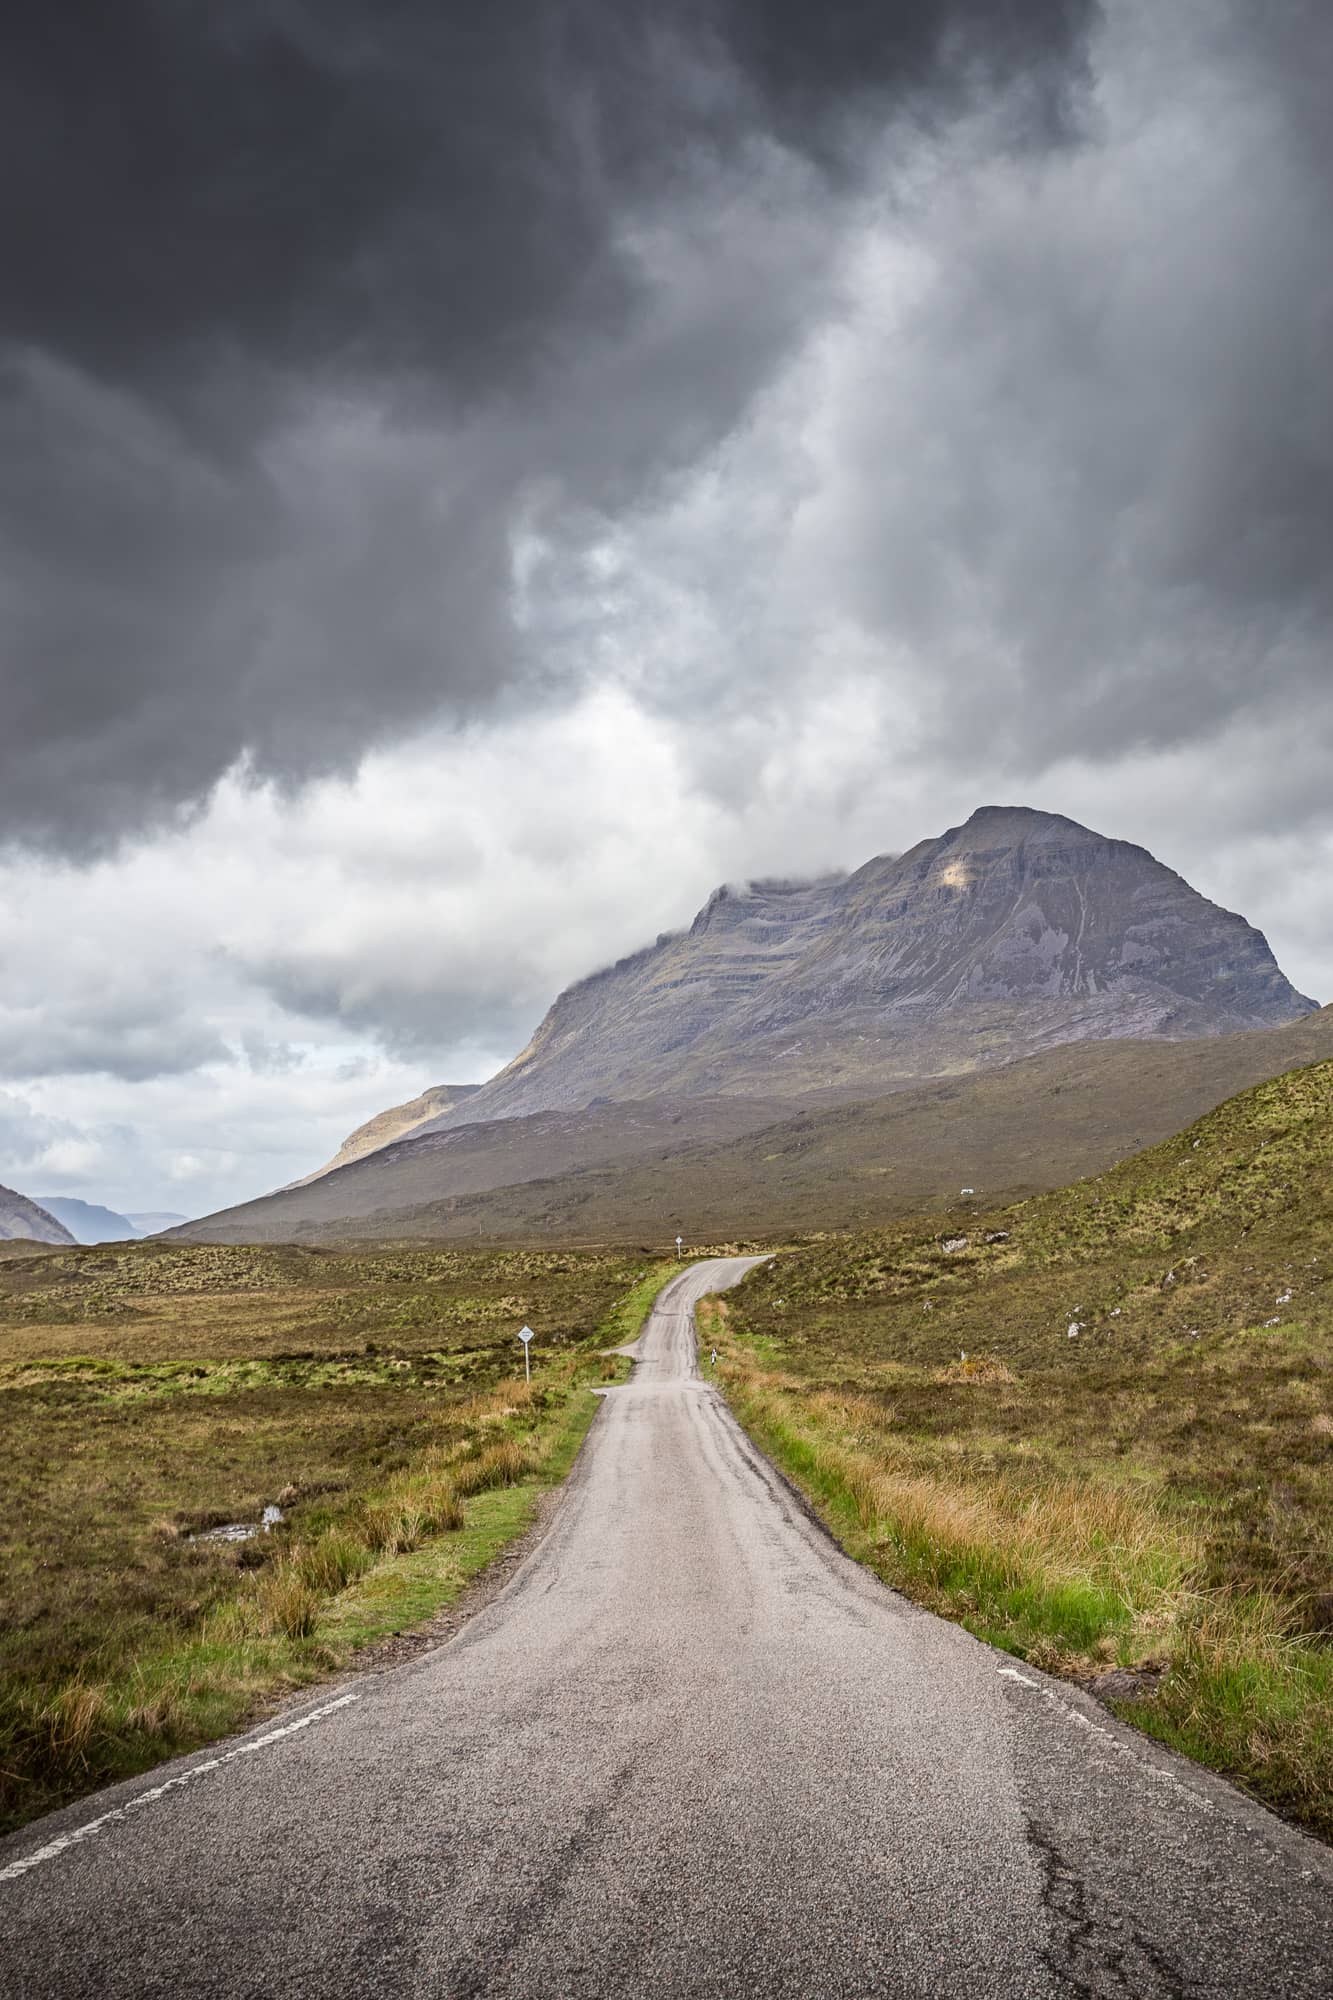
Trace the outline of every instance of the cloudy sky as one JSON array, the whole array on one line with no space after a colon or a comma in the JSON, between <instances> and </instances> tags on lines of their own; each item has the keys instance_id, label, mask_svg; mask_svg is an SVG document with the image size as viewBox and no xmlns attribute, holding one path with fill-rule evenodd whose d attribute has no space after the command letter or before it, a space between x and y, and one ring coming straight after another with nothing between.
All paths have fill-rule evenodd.
<instances>
[{"instance_id":1,"label":"cloudy sky","mask_svg":"<svg viewBox=\"0 0 1333 2000\"><path fill-rule=\"evenodd\" d=\"M517 1050L562 983L688 919L718 880L852 864L942 830L985 802L1038 804L1139 842L1263 928L1301 990L1333 998L1333 312L1333 11L1304 0L554 0L464 9L429 0L87 0L19 20L0 87L0 1180L28 1191L199 1213L306 1171L362 1118L432 1082L481 1079Z\"/></svg>"}]
</instances>

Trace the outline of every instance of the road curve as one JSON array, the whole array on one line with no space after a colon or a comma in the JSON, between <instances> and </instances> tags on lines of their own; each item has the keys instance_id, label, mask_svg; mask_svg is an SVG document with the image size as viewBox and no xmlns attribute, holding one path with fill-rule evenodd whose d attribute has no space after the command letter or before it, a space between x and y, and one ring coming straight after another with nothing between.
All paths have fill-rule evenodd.
<instances>
[{"instance_id":1,"label":"road curve","mask_svg":"<svg viewBox=\"0 0 1333 2000\"><path fill-rule=\"evenodd\" d=\"M350 1996L790 1995L1019 1996L1326 1997L1333 1989L1332 1857L1208 1775L1146 1744L1081 1696L905 1604L840 1554L742 1434L694 1361L694 1301L742 1275L745 1259L697 1264L660 1295L630 1384L608 1392L549 1534L506 1589L448 1644L410 1664L324 1691L260 1730L52 1816L0 1845L0 1992L6 1995L314 2000Z\"/></svg>"}]
</instances>

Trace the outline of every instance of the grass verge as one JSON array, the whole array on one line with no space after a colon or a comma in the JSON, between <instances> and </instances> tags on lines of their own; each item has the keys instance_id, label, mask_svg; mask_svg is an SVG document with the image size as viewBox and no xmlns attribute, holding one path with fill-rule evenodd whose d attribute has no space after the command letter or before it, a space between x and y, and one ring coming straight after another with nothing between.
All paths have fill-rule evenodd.
<instances>
[{"instance_id":1,"label":"grass verge","mask_svg":"<svg viewBox=\"0 0 1333 2000\"><path fill-rule=\"evenodd\" d=\"M1013 1655L1096 1689L1106 1675L1111 1706L1147 1733L1247 1786L1265 1801L1326 1839L1333 1839L1333 1650L1293 1629L1289 1605L1261 1587L1238 1593L1206 1588L1207 1539L1197 1519L1145 1488L1062 1468L1035 1448L1012 1455L993 1448L981 1465L936 1440L902 1435L875 1400L822 1391L757 1363L741 1342L707 1325L703 1337L723 1342L718 1377L744 1429L805 1494L846 1550L907 1596Z\"/></svg>"},{"instance_id":2,"label":"grass verge","mask_svg":"<svg viewBox=\"0 0 1333 2000\"><path fill-rule=\"evenodd\" d=\"M807 1240L701 1309L701 1339L719 1347L721 1380L743 1425L812 1500L838 1539L893 1586L1001 1648L1088 1686L1143 1730L1239 1782L1294 1821L1333 1840L1333 1063L1282 1076L1222 1105L1184 1133L1093 1180L996 1212L973 1200L930 1222Z\"/></svg>"}]
</instances>

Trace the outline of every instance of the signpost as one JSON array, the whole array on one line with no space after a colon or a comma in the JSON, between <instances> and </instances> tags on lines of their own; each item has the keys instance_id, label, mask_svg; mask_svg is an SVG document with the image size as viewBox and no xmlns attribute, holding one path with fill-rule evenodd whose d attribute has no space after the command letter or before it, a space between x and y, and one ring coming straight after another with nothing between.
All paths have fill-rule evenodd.
<instances>
[{"instance_id":1,"label":"signpost","mask_svg":"<svg viewBox=\"0 0 1333 2000\"><path fill-rule=\"evenodd\" d=\"M530 1343L534 1336L533 1330L525 1325L520 1331L518 1336L524 1346L525 1372L525 1380L530 1381Z\"/></svg>"},{"instance_id":2,"label":"signpost","mask_svg":"<svg viewBox=\"0 0 1333 2000\"><path fill-rule=\"evenodd\" d=\"M683 1244L683 1240L682 1236L678 1234L675 1240L679 1260Z\"/></svg>"}]
</instances>

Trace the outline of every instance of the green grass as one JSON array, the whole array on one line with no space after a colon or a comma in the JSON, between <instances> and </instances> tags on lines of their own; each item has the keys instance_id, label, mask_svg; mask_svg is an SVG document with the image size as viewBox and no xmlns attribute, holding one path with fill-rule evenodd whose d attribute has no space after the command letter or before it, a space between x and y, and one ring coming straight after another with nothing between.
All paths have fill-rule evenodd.
<instances>
[{"instance_id":1,"label":"green grass","mask_svg":"<svg viewBox=\"0 0 1333 2000\"><path fill-rule=\"evenodd\" d=\"M0 1520L0 1565L8 1617L0 1634L0 1825L8 1826L238 1726L276 1696L332 1673L359 1647L428 1620L533 1518L540 1493L564 1475L598 1406L591 1389L628 1368L602 1351L632 1337L661 1280L660 1269L630 1254L391 1252L373 1255L144 1246L7 1261L0 1273L0 1448L6 1453L8 1510ZM252 1521L273 1501L285 1511L278 1531L237 1545L193 1540L196 1532L227 1521ZM525 1320L536 1328L532 1385L523 1382L516 1330Z\"/></svg>"},{"instance_id":2,"label":"green grass","mask_svg":"<svg viewBox=\"0 0 1333 2000\"><path fill-rule=\"evenodd\" d=\"M1323 1063L1257 1086L1177 1136L1101 1176L998 1212L965 1203L928 1222L806 1241L709 1307L703 1337L720 1345L723 1381L744 1424L811 1496L849 1548L898 1588L1010 1651L1083 1681L1117 1665L1143 1670L1142 1696L1123 1708L1139 1726L1245 1783L1279 1809L1333 1838L1333 1064Z\"/></svg>"}]
</instances>

